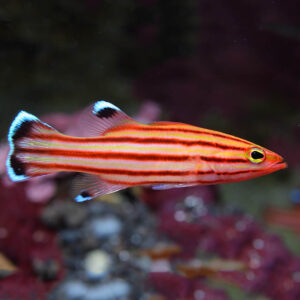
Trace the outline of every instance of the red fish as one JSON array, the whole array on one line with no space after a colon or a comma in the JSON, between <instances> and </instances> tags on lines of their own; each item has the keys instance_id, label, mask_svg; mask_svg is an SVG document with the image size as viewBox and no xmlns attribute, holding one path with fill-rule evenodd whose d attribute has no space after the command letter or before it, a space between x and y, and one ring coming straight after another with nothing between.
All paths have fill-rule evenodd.
<instances>
[{"instance_id":1,"label":"red fish","mask_svg":"<svg viewBox=\"0 0 300 300\"><path fill-rule=\"evenodd\" d=\"M75 200L80 201L88 200L100 195L114 192L131 186L142 185L152 185L155 189L159 189L206 184L215 184L240 181L264 175L287 167L282 157L273 152L246 140L223 133L181 123L169 122L158 122L147 125L136 122L114 105L105 101L98 101L93 106L90 113L89 126L93 127L94 137L74 137L61 134L52 127L42 122L36 117L23 111L18 114L12 123L8 136L10 151L7 160L7 170L12 181L21 181L34 177L62 171L88 173L81 179L81 191Z\"/></svg>"}]
</instances>

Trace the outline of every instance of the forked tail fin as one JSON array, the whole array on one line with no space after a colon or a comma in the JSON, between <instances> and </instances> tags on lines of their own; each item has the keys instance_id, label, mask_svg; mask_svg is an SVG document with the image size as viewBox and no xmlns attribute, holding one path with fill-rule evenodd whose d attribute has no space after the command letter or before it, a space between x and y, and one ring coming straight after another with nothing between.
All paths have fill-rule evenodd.
<instances>
[{"instance_id":1,"label":"forked tail fin","mask_svg":"<svg viewBox=\"0 0 300 300\"><path fill-rule=\"evenodd\" d=\"M37 117L24 111L20 111L12 123L9 130L8 136L8 140L10 148L6 163L7 171L9 176L12 181L23 181L32 177L50 174L52 171L33 168L30 164L35 160L34 155L28 153L28 149L33 149L39 146L39 136L44 135L57 135L58 133L55 129L39 120Z\"/></svg>"}]
</instances>

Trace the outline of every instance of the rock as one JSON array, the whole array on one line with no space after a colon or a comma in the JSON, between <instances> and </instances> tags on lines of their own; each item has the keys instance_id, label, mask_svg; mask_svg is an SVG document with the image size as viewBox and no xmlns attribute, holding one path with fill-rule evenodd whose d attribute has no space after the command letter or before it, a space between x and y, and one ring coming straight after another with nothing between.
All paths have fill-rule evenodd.
<instances>
[{"instance_id":1,"label":"rock","mask_svg":"<svg viewBox=\"0 0 300 300\"><path fill-rule=\"evenodd\" d=\"M114 216L106 216L102 217L96 218L91 221L89 225L89 229L93 235L94 235L98 238L104 238L111 237L120 233L122 229L122 224L120 220Z\"/></svg>"},{"instance_id":2,"label":"rock","mask_svg":"<svg viewBox=\"0 0 300 300\"><path fill-rule=\"evenodd\" d=\"M60 291L56 294L59 294L55 296L58 297L55 299L59 299L78 300L82 300L86 294L87 292L87 286L82 282L78 280L74 280L67 283L62 286Z\"/></svg>"},{"instance_id":3,"label":"rock","mask_svg":"<svg viewBox=\"0 0 300 300\"><path fill-rule=\"evenodd\" d=\"M93 278L91 279L97 278L103 276L107 274L111 265L111 258L106 252L99 250L95 250L90 252L86 255L84 262L84 267L88 277Z\"/></svg>"},{"instance_id":4,"label":"rock","mask_svg":"<svg viewBox=\"0 0 300 300\"><path fill-rule=\"evenodd\" d=\"M32 262L33 269L35 273L39 276L41 280L48 281L54 280L57 277L59 269L59 265L55 260L51 259L44 260L36 258L34 258Z\"/></svg>"},{"instance_id":5,"label":"rock","mask_svg":"<svg viewBox=\"0 0 300 300\"><path fill-rule=\"evenodd\" d=\"M128 283L120 279L116 279L109 282L97 286L93 286L88 289L87 293L84 298L84 300L117 300L130 299L126 297L128 297L131 289Z\"/></svg>"},{"instance_id":6,"label":"rock","mask_svg":"<svg viewBox=\"0 0 300 300\"><path fill-rule=\"evenodd\" d=\"M47 206L42 213L41 216L43 223L50 227L54 228L65 227L72 228L80 226L85 220L87 216L87 212L85 207L81 206L74 202L64 201L59 202L55 202Z\"/></svg>"},{"instance_id":7,"label":"rock","mask_svg":"<svg viewBox=\"0 0 300 300\"><path fill-rule=\"evenodd\" d=\"M76 280L77 281L72 281L68 282L62 286L60 291L57 295L58 299L81 300L118 300L129 299L130 292L131 288L127 282L120 279L115 279L106 283L94 285L88 285Z\"/></svg>"},{"instance_id":8,"label":"rock","mask_svg":"<svg viewBox=\"0 0 300 300\"><path fill-rule=\"evenodd\" d=\"M59 232L59 239L63 245L68 245L78 243L82 237L82 234L80 230L68 229L66 229Z\"/></svg>"}]
</instances>

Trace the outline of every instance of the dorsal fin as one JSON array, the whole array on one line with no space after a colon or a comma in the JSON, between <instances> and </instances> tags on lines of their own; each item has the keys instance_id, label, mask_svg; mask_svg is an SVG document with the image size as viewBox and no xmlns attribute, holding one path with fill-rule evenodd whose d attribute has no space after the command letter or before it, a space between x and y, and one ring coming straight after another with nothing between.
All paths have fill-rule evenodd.
<instances>
[{"instance_id":1,"label":"dorsal fin","mask_svg":"<svg viewBox=\"0 0 300 300\"><path fill-rule=\"evenodd\" d=\"M77 130L83 134L80 135L89 137L100 136L110 129L127 123L138 123L130 117L116 106L104 100L101 100L96 102L87 109L80 115L78 123L75 126L80 130Z\"/></svg>"}]
</instances>

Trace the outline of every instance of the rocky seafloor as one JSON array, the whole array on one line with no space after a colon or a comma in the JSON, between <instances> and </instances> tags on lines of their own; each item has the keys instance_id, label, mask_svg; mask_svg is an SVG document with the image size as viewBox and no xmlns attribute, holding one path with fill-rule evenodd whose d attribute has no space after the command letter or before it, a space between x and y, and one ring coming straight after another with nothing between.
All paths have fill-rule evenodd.
<instances>
[{"instance_id":1,"label":"rocky seafloor","mask_svg":"<svg viewBox=\"0 0 300 300\"><path fill-rule=\"evenodd\" d=\"M0 219L1 251L15 266L15 271L3 272L0 284L0 299L98 300L135 299L196 299L232 299L232 294L247 299L300 299L300 260L291 253L278 236L269 233L254 219L238 210L225 208L217 203L218 195L213 187L198 187L159 191L149 189L120 192L107 196L101 201L95 200L79 204L74 202L66 192L60 192L49 202L43 205L27 201L24 191L24 185L6 187L2 185ZM239 291L233 293L232 289Z\"/></svg>"}]
</instances>

